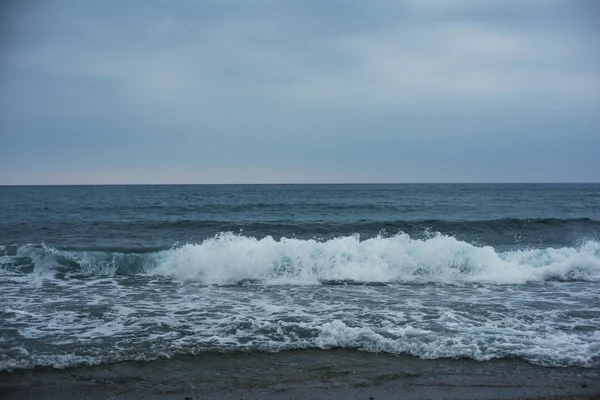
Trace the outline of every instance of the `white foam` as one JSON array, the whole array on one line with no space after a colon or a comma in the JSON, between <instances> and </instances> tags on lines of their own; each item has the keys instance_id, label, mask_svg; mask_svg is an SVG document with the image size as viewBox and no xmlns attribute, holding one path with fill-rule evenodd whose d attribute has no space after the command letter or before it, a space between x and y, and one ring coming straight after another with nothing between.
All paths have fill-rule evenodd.
<instances>
[{"instance_id":1,"label":"white foam","mask_svg":"<svg viewBox=\"0 0 600 400\"><path fill-rule=\"evenodd\" d=\"M493 248L476 246L442 234L415 240L403 234L362 240L357 236L340 237L326 241L243 237L224 233L201 243L143 255L93 252L67 252L40 246L22 246L18 255L34 258L35 272L20 273L17 269L6 270L0 295L1 335L0 370L47 365L57 367L162 357L208 351L283 350L290 349L347 347L370 351L413 355L424 358L463 357L485 360L500 357L519 357L543 365L598 367L600 356L600 308L596 282L600 280L600 243L589 241L577 248L567 247L497 252ZM328 281L399 282L391 285L314 286ZM220 286L246 280L260 284L249 287ZM525 282L542 282L551 279L575 280L579 282L547 282L531 285L518 285ZM121 275L133 259L134 267L127 277ZM22 343L44 343L26 349ZM404 285L431 281L436 285ZM72 270L77 277L62 276ZM109 259L111 268L102 268Z\"/></svg>"},{"instance_id":2,"label":"white foam","mask_svg":"<svg viewBox=\"0 0 600 400\"><path fill-rule=\"evenodd\" d=\"M7 313L12 313L16 315L20 315L32 317L36 317L38 315L25 311L16 309L6 308L5 311Z\"/></svg>"},{"instance_id":3,"label":"white foam","mask_svg":"<svg viewBox=\"0 0 600 400\"><path fill-rule=\"evenodd\" d=\"M291 349L341 347L396 354L409 354L423 358L462 357L484 360L502 357L518 357L542 365L597 367L600 359L600 338L597 291L586 292L582 287L594 288L596 283L552 282L541 285L487 285L487 292L483 297L480 288L471 285L460 287L446 285L336 286L279 286L239 287L206 286L193 281L182 284L174 281L155 287L147 276L145 285L123 285L116 279L71 279L71 288L61 287L48 293L37 290L44 285L35 282L24 297L22 284L8 286L2 293L2 301L9 305L2 324L3 353L0 357L0 370L41 366L63 367L130 360L148 360L180 354L194 354L206 351L279 351ZM44 346L23 347L25 343L44 343ZM566 303L561 300L567 293L572 302Z\"/></svg>"},{"instance_id":4,"label":"white foam","mask_svg":"<svg viewBox=\"0 0 600 400\"><path fill-rule=\"evenodd\" d=\"M152 259L152 266L146 270L152 274L171 276L181 280L199 281L208 284L226 284L249 280L257 280L263 283L278 284L313 284L320 281L392 282L432 282L449 284L471 282L514 284L552 279L600 281L600 243L588 242L578 248L568 248L498 252L488 246L480 247L440 234L427 239L413 239L404 233L391 237L378 237L361 241L358 236L339 237L323 242L312 240L290 239L283 238L278 241L270 237L259 239L229 234L222 234L199 244L189 244L179 248L157 253Z\"/></svg>"},{"instance_id":5,"label":"white foam","mask_svg":"<svg viewBox=\"0 0 600 400\"><path fill-rule=\"evenodd\" d=\"M19 255L32 258L38 275L61 268L58 258L71 260L81 267L80 273L92 275L113 275L118 272L134 274L139 273L170 277L183 281L196 281L209 285L234 284L245 281L266 284L310 285L325 281L382 282L459 284L466 283L519 284L551 279L593 281L600 281L600 242L589 241L576 248L572 247L520 250L500 252L489 246L477 246L439 233L426 239L414 239L403 233L390 237L379 237L363 240L357 235L334 238L326 241L283 238L279 240L267 237L260 239L227 233L223 233L197 244L189 244L168 250L145 254L133 254L90 252L67 252L47 247L25 246L19 249Z\"/></svg>"}]
</instances>

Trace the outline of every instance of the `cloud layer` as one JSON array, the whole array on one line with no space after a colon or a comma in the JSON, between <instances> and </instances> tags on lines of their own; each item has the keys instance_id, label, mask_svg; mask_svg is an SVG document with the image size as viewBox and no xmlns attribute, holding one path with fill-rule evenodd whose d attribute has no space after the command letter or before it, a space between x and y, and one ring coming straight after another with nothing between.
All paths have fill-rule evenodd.
<instances>
[{"instance_id":1,"label":"cloud layer","mask_svg":"<svg viewBox=\"0 0 600 400\"><path fill-rule=\"evenodd\" d=\"M0 183L162 183L301 182L600 181L600 100L599 7L592 1L487 0L279 2L275 1L183 1L9 3L2 11L5 32L0 43Z\"/></svg>"}]
</instances>

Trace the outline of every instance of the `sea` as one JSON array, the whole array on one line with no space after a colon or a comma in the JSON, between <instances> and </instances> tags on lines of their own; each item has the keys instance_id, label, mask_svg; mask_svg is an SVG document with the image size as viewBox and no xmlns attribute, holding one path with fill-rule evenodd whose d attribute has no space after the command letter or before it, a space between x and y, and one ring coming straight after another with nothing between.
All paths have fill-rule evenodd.
<instances>
[{"instance_id":1,"label":"sea","mask_svg":"<svg viewBox=\"0 0 600 400\"><path fill-rule=\"evenodd\" d=\"M314 354L363 354L420 359L518 362L537 366L591 369L600 368L600 184L336 184L328 185L158 185L86 186L0 186L0 372L23 371L39 368L64 369L131 362L141 364L205 356L217 363L219 358L251 353L264 360L276 354L305 354L310 360Z\"/></svg>"}]
</instances>

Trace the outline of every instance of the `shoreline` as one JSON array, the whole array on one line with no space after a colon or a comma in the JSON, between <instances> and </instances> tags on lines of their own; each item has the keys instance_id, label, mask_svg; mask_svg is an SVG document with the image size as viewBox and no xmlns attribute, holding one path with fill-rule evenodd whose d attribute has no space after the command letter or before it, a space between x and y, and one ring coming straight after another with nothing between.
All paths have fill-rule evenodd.
<instances>
[{"instance_id":1,"label":"shoreline","mask_svg":"<svg viewBox=\"0 0 600 400\"><path fill-rule=\"evenodd\" d=\"M213 353L194 356L183 356L147 362L129 362L63 369L42 368L0 373L0 397L6 400L47 398L45 399L157 399L161 400L206 399L268 399L272 400L313 399L461 399L600 399L600 368L556 367L541 367L518 360L501 359L488 361L457 359L443 359L425 360L415 357L370 353L345 349L326 350L302 350L277 353Z\"/></svg>"}]
</instances>

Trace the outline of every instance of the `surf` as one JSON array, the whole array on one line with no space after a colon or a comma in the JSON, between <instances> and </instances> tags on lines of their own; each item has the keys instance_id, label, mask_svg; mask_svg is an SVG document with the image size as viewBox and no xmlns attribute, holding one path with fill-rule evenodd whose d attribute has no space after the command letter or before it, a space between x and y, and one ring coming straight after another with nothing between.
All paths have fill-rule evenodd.
<instances>
[{"instance_id":1,"label":"surf","mask_svg":"<svg viewBox=\"0 0 600 400\"><path fill-rule=\"evenodd\" d=\"M498 251L490 246L481 246L439 233L429 235L425 238L414 238L405 233L362 239L359 235L341 236L325 240L289 238L274 239L270 236L259 238L226 232L218 234L199 243L189 243L164 250L138 253L99 251L69 251L43 245L27 245L0 252L0 270L50 276L55 274L91 276L142 275L165 277L181 281L193 281L208 285L228 285L242 283L273 285L281 284L300 285L326 284L331 282L420 284L427 283L450 284L480 283L499 284L521 284L551 280L563 280L600 281L600 243L592 240L585 241L576 247L529 249Z\"/></svg>"}]
</instances>

